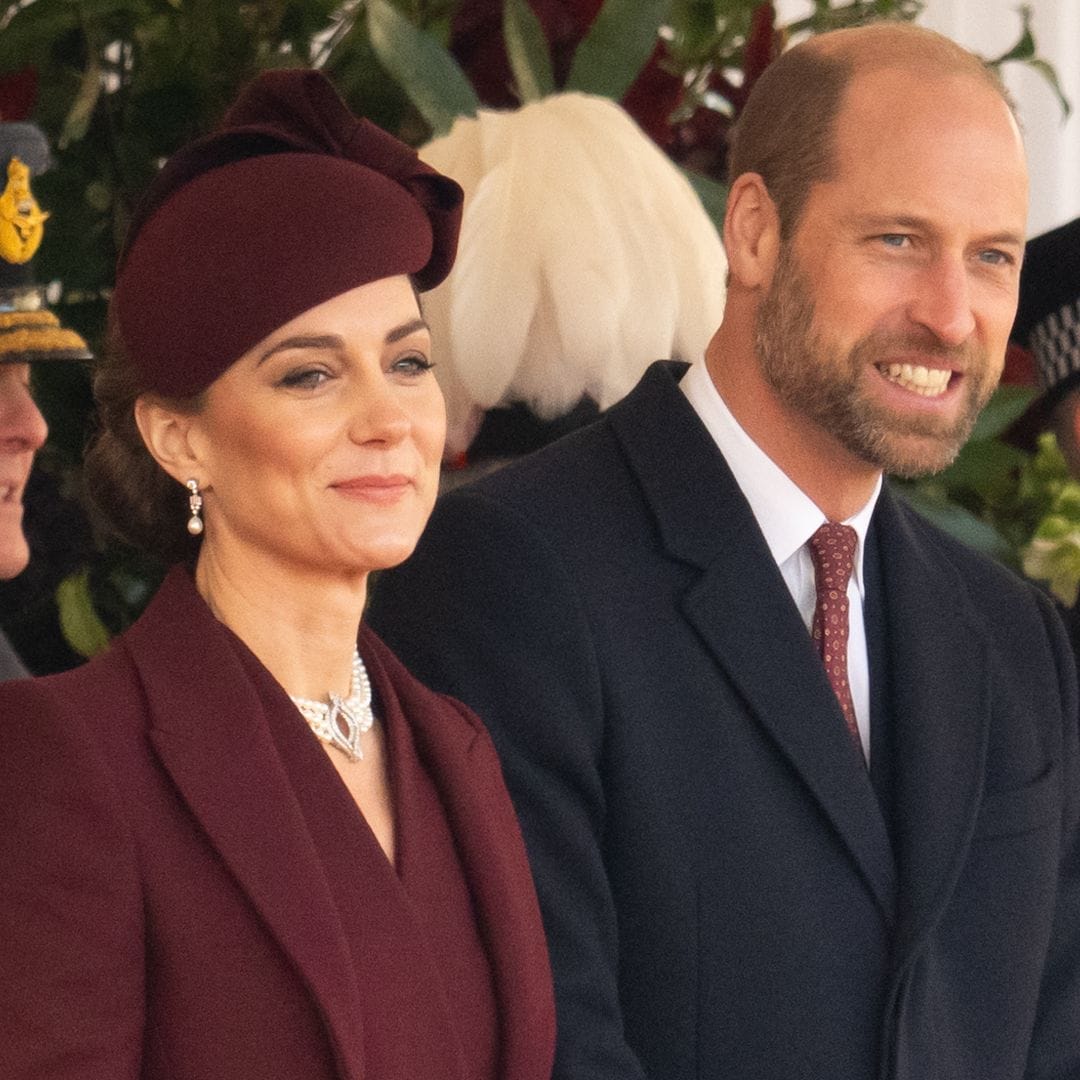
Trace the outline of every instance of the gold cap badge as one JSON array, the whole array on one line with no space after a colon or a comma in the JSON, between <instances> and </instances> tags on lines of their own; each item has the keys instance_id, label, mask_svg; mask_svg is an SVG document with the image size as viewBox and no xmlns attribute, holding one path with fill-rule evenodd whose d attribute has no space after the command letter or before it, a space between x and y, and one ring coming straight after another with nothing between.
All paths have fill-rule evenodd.
<instances>
[{"instance_id":1,"label":"gold cap badge","mask_svg":"<svg viewBox=\"0 0 1080 1080\"><path fill-rule=\"evenodd\" d=\"M6 186L0 197L0 257L12 264L24 264L34 256L41 242L44 230L44 223L50 214L41 211L30 190L30 171L18 157L11 157L7 171L8 177Z\"/></svg>"}]
</instances>

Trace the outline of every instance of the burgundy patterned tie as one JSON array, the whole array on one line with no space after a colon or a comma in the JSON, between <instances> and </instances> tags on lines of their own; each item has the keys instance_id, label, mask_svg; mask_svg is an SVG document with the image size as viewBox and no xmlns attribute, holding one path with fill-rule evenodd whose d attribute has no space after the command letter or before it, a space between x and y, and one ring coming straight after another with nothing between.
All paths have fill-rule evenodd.
<instances>
[{"instance_id":1,"label":"burgundy patterned tie","mask_svg":"<svg viewBox=\"0 0 1080 1080\"><path fill-rule=\"evenodd\" d=\"M809 548L815 571L816 601L812 625L812 635L823 661L829 682L839 701L849 732L861 754L863 750L847 674L847 649L849 629L849 606L847 590L854 564L857 536L854 529L841 523L827 522L818 529L809 540Z\"/></svg>"}]
</instances>

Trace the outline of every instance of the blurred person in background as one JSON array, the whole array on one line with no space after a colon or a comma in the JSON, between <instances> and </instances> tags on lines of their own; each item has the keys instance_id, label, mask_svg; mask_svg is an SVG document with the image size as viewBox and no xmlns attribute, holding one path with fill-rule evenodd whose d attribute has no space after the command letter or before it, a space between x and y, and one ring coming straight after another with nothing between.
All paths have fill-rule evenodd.
<instances>
[{"instance_id":1,"label":"blurred person in background","mask_svg":"<svg viewBox=\"0 0 1080 1080\"><path fill-rule=\"evenodd\" d=\"M23 531L23 512L22 495L29 477L35 453L44 443L47 433L46 424L31 395L29 363L0 359L0 579L10 579L25 569L29 559L29 551ZM0 680L24 676L28 673L5 636L0 632Z\"/></svg>"},{"instance_id":2,"label":"blurred person in background","mask_svg":"<svg viewBox=\"0 0 1080 1080\"><path fill-rule=\"evenodd\" d=\"M0 580L9 580L24 571L31 555L24 532L24 497L35 454L46 441L47 425L31 394L31 364L46 361L91 359L85 342L74 332L60 326L58 318L45 306L45 290L33 280L33 259L40 246L48 214L40 209L32 190L32 179L50 165L49 147L42 130L27 121L0 122ZM0 680L27 676L28 671L5 635L0 630Z\"/></svg>"},{"instance_id":3,"label":"blurred person in background","mask_svg":"<svg viewBox=\"0 0 1080 1080\"><path fill-rule=\"evenodd\" d=\"M1020 281L1019 303L1012 338L1023 357L1029 361L1039 393L1007 433L1006 438L1023 449L1034 450L1040 433L1052 430L1071 476L1080 482L1080 217L1029 240ZM1062 568L1056 565L1056 542L1037 536L1025 556L1025 569L1039 579L1052 581ZM1058 596L1076 655L1080 658L1080 603L1069 601L1066 588ZM1065 560L1075 567L1075 558Z\"/></svg>"}]
</instances>

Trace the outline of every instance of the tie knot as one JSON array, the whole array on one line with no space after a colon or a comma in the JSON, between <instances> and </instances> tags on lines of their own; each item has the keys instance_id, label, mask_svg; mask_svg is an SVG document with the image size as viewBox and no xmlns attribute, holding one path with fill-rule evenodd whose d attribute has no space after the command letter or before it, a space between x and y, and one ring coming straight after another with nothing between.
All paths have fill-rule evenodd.
<instances>
[{"instance_id":1,"label":"tie knot","mask_svg":"<svg viewBox=\"0 0 1080 1080\"><path fill-rule=\"evenodd\" d=\"M823 588L846 590L853 569L855 552L857 544L857 534L851 526L836 522L826 522L812 536L809 541L810 554L815 568L816 585L819 591Z\"/></svg>"}]
</instances>

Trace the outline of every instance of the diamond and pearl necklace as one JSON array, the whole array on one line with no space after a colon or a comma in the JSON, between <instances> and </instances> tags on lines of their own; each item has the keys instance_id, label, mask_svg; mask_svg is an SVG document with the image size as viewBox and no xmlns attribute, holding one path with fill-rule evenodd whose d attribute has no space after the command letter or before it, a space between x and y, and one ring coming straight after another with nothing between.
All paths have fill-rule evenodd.
<instances>
[{"instance_id":1,"label":"diamond and pearl necklace","mask_svg":"<svg viewBox=\"0 0 1080 1080\"><path fill-rule=\"evenodd\" d=\"M372 728L374 719L371 703L372 697L369 677L358 651L354 650L349 696L344 699L331 692L327 703L290 695L291 699L314 733L320 740L340 750L353 762L364 758L360 743L361 736Z\"/></svg>"}]
</instances>

